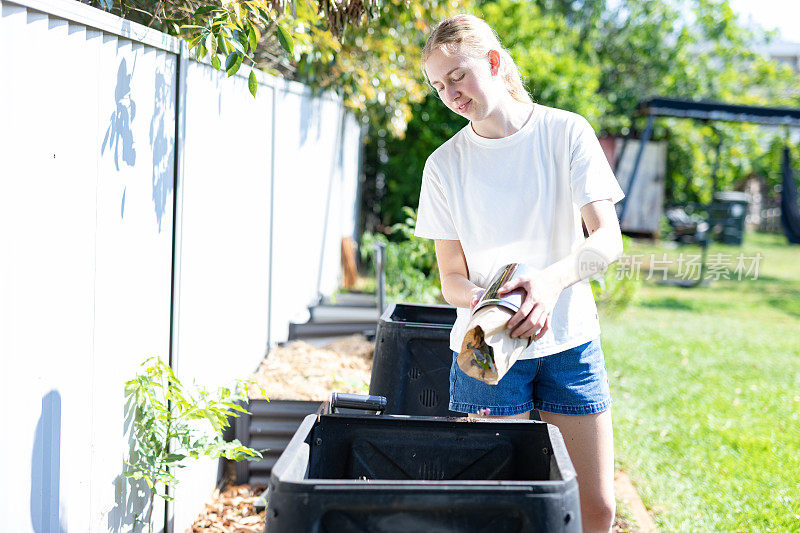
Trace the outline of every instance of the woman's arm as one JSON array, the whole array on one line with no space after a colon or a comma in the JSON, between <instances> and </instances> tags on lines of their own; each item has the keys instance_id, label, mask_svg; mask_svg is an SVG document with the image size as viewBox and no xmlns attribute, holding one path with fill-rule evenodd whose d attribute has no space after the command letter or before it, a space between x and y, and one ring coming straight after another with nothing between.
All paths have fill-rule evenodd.
<instances>
[{"instance_id":1,"label":"woman's arm","mask_svg":"<svg viewBox=\"0 0 800 533\"><path fill-rule=\"evenodd\" d=\"M581 209L581 214L590 236L571 254L541 271L528 277L520 277L500 288L500 294L506 294L518 288L524 289L526 294L520 309L507 323L513 337L526 337L533 336L535 341L542 337L549 328L552 311L561 292L568 287L595 274L603 271L611 264L618 260L622 254L622 239L614 204L609 200L600 200L585 204Z\"/></svg>"},{"instance_id":2,"label":"woman's arm","mask_svg":"<svg viewBox=\"0 0 800 533\"><path fill-rule=\"evenodd\" d=\"M484 290L469 280L467 262L459 240L453 240L435 239L435 248L442 289L443 298L450 304L456 307L474 307Z\"/></svg>"}]
</instances>

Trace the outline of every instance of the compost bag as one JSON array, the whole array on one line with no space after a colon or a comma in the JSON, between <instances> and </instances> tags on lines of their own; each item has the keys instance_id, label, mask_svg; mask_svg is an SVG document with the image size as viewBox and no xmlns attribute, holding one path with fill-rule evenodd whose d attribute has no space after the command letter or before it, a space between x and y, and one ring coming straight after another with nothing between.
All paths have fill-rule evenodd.
<instances>
[{"instance_id":1,"label":"compost bag","mask_svg":"<svg viewBox=\"0 0 800 533\"><path fill-rule=\"evenodd\" d=\"M512 263L501 268L495 275L486 291L474 308L457 360L458 367L469 376L495 386L520 357L526 348L533 342L531 338L512 338L506 327L507 322L520 308L524 291L515 291L502 297L497 294L501 286L524 271L524 266L517 263Z\"/></svg>"}]
</instances>

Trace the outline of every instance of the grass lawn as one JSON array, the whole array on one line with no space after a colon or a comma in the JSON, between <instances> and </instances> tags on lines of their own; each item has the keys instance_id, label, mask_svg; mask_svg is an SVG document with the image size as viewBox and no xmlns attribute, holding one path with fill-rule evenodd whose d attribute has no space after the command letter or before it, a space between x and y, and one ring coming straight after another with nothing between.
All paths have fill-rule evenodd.
<instances>
[{"instance_id":1,"label":"grass lawn","mask_svg":"<svg viewBox=\"0 0 800 533\"><path fill-rule=\"evenodd\" d=\"M643 281L634 304L618 315L602 316L603 342L610 382L615 401L613 411L618 466L627 472L659 527L666 531L800 531L800 246L790 246L782 235L749 234L741 248L712 244L709 257L729 267L730 280L714 281L710 286L687 289ZM641 278L647 277L649 259L699 253L698 247L669 248L637 241L626 249L626 255L639 255L644 261ZM750 259L761 252L757 280L752 272L737 281L734 271L739 253Z\"/></svg>"}]
</instances>

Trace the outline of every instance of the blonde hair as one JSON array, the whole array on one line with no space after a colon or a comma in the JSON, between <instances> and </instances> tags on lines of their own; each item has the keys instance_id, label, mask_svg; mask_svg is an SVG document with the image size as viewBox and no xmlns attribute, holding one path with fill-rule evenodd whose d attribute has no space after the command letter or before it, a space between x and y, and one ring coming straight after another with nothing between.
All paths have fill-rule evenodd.
<instances>
[{"instance_id":1,"label":"blonde hair","mask_svg":"<svg viewBox=\"0 0 800 533\"><path fill-rule=\"evenodd\" d=\"M503 48L495 32L485 21L472 15L464 14L458 14L442 21L434 27L422 51L422 64L424 73L424 65L432 53L437 50L441 50L447 55L453 55L459 53L464 53L477 58L486 58L490 50L498 50L501 56L501 67L500 72L508 93L516 100L525 103L533 103L522 82L519 71L507 50Z\"/></svg>"}]
</instances>

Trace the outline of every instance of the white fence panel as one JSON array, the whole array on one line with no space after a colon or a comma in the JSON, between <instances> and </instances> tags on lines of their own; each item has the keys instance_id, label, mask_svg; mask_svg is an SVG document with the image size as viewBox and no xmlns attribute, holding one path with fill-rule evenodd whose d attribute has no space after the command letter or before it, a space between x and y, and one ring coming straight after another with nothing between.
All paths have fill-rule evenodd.
<instances>
[{"instance_id":1,"label":"white fence panel","mask_svg":"<svg viewBox=\"0 0 800 533\"><path fill-rule=\"evenodd\" d=\"M351 236L355 242L361 237L357 235L358 223L358 210L360 171L361 144L362 130L358 120L351 114L347 114L345 121L345 126L342 150L342 168L340 176L341 191L340 200L337 204L340 210L340 235L344 237Z\"/></svg>"},{"instance_id":2,"label":"white fence panel","mask_svg":"<svg viewBox=\"0 0 800 533\"><path fill-rule=\"evenodd\" d=\"M80 531L119 530L129 526L138 507L122 473L128 446L123 417L123 382L132 376L144 353L168 357L171 277L172 203L173 164L174 98L168 94L176 60L161 51L28 8L2 3L3 50L16 52L2 54L2 73L14 73L3 84L3 199L13 202L1 209L10 222L5 237L12 241L13 252L4 261L11 298L2 298L13 344L3 358L15 367L2 373L3 389L14 401L4 403L4 424L21 436L13 455L4 453L3 478L18 480L26 490L10 486L6 527L15 531ZM29 462L12 458L30 453ZM47 62L30 61L30 57L47 58Z\"/></svg>"},{"instance_id":3,"label":"white fence panel","mask_svg":"<svg viewBox=\"0 0 800 533\"><path fill-rule=\"evenodd\" d=\"M88 149L54 125L69 124L74 135L91 134L71 99L73 91L67 86L54 91L48 70L29 57L50 57L55 42L61 51L72 43L66 23L20 7L2 4L0 38L1 50L17 52L0 54L1 115L0 160L3 164L0 193L2 306L4 350L0 360L0 389L3 395L1 425L5 429L0 456L4 486L0 502L4 531L53 531L88 528L88 514L66 512L89 508L89 485L84 466L92 463L88 443L92 390L84 385L91 377L93 337L96 169L83 157ZM38 102L37 106L18 105L27 101Z\"/></svg>"},{"instance_id":4,"label":"white fence panel","mask_svg":"<svg viewBox=\"0 0 800 533\"><path fill-rule=\"evenodd\" d=\"M183 149L184 166L181 201L180 275L176 317L178 375L185 381L195 380L209 388L230 384L234 378L245 378L255 370L267 351L268 328L270 209L273 88L262 75L255 100L248 91L247 79L242 76L230 78L207 65L190 62L186 78L186 120ZM217 474L217 461L204 461L181 472L181 483L176 492L175 523L181 527L190 524L211 494Z\"/></svg>"},{"instance_id":5,"label":"white fence panel","mask_svg":"<svg viewBox=\"0 0 800 533\"><path fill-rule=\"evenodd\" d=\"M344 190L340 185L343 159L357 159L358 154L342 154L348 123L340 101L329 97L313 98L309 90L298 84L286 83L277 93L274 200L272 311L271 323L273 343L287 339L289 322L293 320L302 321L307 317L307 306L321 294L329 294L336 288L339 275L339 254L341 234L341 216L336 212L341 203ZM358 177L354 174L348 178L354 180ZM352 200L344 204L354 205Z\"/></svg>"},{"instance_id":6,"label":"white fence panel","mask_svg":"<svg viewBox=\"0 0 800 533\"><path fill-rule=\"evenodd\" d=\"M93 531L130 529L134 514L145 507L122 474L130 446L124 418L124 382L134 376L144 358L154 356L169 359L174 161L176 55L105 33L99 57L99 92L95 105L99 112L94 158L98 163L96 250L94 376L93 429L91 439L94 449L91 473ZM157 523L162 521L163 507L160 503L156 509ZM113 480L114 492L107 490L109 480Z\"/></svg>"}]
</instances>

